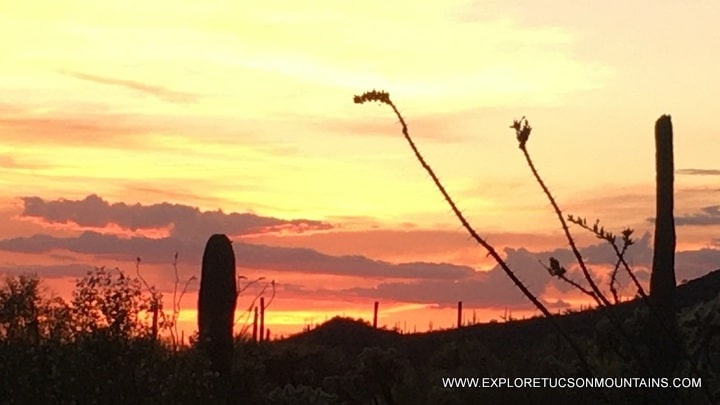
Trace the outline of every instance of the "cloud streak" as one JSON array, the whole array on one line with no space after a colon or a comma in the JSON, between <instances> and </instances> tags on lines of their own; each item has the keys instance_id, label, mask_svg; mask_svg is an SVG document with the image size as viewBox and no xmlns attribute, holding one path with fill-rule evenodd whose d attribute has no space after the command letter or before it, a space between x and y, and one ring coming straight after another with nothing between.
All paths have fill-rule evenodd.
<instances>
[{"instance_id":1,"label":"cloud streak","mask_svg":"<svg viewBox=\"0 0 720 405\"><path fill-rule=\"evenodd\" d=\"M394 264L361 256L332 256L320 253L311 249L297 248L288 248L251 244L233 241L237 267L265 270L311 274L324 274L357 277L458 280L468 278L475 273L472 268L444 263L434 263L420 262ZM157 264L169 264L173 254L179 251L183 262L196 265L200 260L205 243L188 242L173 238L152 239L144 237L121 238L115 235L105 235L87 230L77 237L57 237L46 235L40 235L0 240L0 250L22 253L45 254L58 250L62 250L125 261L132 263L136 257L140 257L144 263Z\"/></svg>"},{"instance_id":2,"label":"cloud streak","mask_svg":"<svg viewBox=\"0 0 720 405\"><path fill-rule=\"evenodd\" d=\"M442 143L457 143L468 139L465 127L470 123L470 118L460 114L435 114L433 115L420 115L412 118L411 123L416 130L413 137ZM355 136L359 135L365 137L372 136L394 138L398 137L399 126L391 119L368 120L364 118L358 119L327 118L310 123L315 127L321 130L344 135L351 134Z\"/></svg>"},{"instance_id":3,"label":"cloud streak","mask_svg":"<svg viewBox=\"0 0 720 405\"><path fill-rule=\"evenodd\" d=\"M331 256L308 248L295 248L250 244L235 240L233 244L238 269L278 273L280 284L284 273L291 278L322 275L362 278L368 281L363 287L333 289L332 296L363 299L384 299L449 307L461 300L469 307L492 307L531 308L530 304L498 266L486 272L477 272L473 268L446 263L410 262L396 264L357 255ZM175 252L180 252L180 264L184 267L198 268L204 243L183 241L173 237L156 239L141 237L122 238L116 235L105 235L95 232L85 232L76 237L59 237L40 235L0 240L0 250L17 253L52 255L63 251L94 256L98 264L111 259L127 263L130 267L137 256L143 263L169 265ZM532 252L522 248L518 249L507 248L503 251L508 265L534 294L562 307L562 300L569 296L579 296L578 292L565 283L550 277L539 260L546 264L550 256L556 257L568 270L568 276L583 285L584 278L574 262L574 255L567 249ZM720 260L719 248L677 252L676 259L677 281L699 277L716 267ZM600 243L582 248L581 252L600 287L607 290L607 272L617 260L608 244ZM647 233L631 247L626 256L641 281L648 282L652 259L651 236ZM26 266L21 268L47 277L78 276L89 268L74 264L55 266ZM294 291L288 290L289 294L322 299L331 289L324 287L317 289L302 284ZM627 276L622 270L618 281L621 291L631 294L634 290Z\"/></svg>"},{"instance_id":4,"label":"cloud streak","mask_svg":"<svg viewBox=\"0 0 720 405\"><path fill-rule=\"evenodd\" d=\"M0 168L11 169L42 169L51 167L50 165L39 163L34 163L26 162L19 160L12 156L8 154L0 154Z\"/></svg>"},{"instance_id":5,"label":"cloud streak","mask_svg":"<svg viewBox=\"0 0 720 405\"><path fill-rule=\"evenodd\" d=\"M57 265L26 265L0 266L0 274L9 275L36 274L46 279L52 279L69 277L80 278L96 267L87 264L77 263L69 263L71 264Z\"/></svg>"},{"instance_id":6,"label":"cloud streak","mask_svg":"<svg viewBox=\"0 0 720 405\"><path fill-rule=\"evenodd\" d=\"M167 130L167 125L159 123L140 122L127 115L103 113L87 113L82 116L78 113L57 115L49 114L20 114L0 116L0 127L3 141L22 144L48 144L57 145L60 138L63 146L74 146L133 147L147 147L148 142L146 132L150 130Z\"/></svg>"},{"instance_id":7,"label":"cloud streak","mask_svg":"<svg viewBox=\"0 0 720 405\"><path fill-rule=\"evenodd\" d=\"M701 208L699 212L675 217L675 224L678 226L713 226L720 225L720 205L714 205ZM650 219L648 220L654 221L654 219Z\"/></svg>"},{"instance_id":8,"label":"cloud streak","mask_svg":"<svg viewBox=\"0 0 720 405\"><path fill-rule=\"evenodd\" d=\"M679 169L675 171L676 174L687 175L700 175L715 176L720 175L720 170L716 169L696 169L690 168L688 169Z\"/></svg>"},{"instance_id":9,"label":"cloud streak","mask_svg":"<svg viewBox=\"0 0 720 405\"><path fill-rule=\"evenodd\" d=\"M156 97L162 100L174 103L191 103L197 101L197 96L193 94L171 90L161 86L152 85L137 81L104 77L96 75L78 72L68 71L60 71L61 74L78 79L106 85L120 87L136 91Z\"/></svg>"}]
</instances>

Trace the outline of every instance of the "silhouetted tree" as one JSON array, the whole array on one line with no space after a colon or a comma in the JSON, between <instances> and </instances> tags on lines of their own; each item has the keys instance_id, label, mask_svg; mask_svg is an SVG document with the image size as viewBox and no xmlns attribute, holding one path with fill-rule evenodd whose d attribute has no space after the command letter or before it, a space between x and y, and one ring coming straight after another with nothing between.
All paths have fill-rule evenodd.
<instances>
[{"instance_id":1,"label":"silhouetted tree","mask_svg":"<svg viewBox=\"0 0 720 405\"><path fill-rule=\"evenodd\" d=\"M35 275L6 276L4 285L0 289L0 339L37 343L40 339L47 338L62 340L68 340L72 334L70 314L68 305L59 297L46 298L41 294L39 278Z\"/></svg>"},{"instance_id":2,"label":"silhouetted tree","mask_svg":"<svg viewBox=\"0 0 720 405\"><path fill-rule=\"evenodd\" d=\"M142 321L141 314L149 310L151 305L151 299L143 294L140 280L126 276L119 268L107 269L103 267L98 267L88 273L76 282L76 288L73 292L72 307L75 328L77 333L104 333L112 337L125 339L132 337L147 336L150 332L150 327Z\"/></svg>"}]
</instances>

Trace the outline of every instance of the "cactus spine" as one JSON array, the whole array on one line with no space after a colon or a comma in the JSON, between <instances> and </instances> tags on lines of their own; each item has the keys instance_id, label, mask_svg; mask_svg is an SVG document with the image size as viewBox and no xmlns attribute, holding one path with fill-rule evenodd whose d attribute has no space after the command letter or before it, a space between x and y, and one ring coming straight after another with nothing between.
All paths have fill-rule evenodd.
<instances>
[{"instance_id":1,"label":"cactus spine","mask_svg":"<svg viewBox=\"0 0 720 405\"><path fill-rule=\"evenodd\" d=\"M260 317L259 336L259 340L261 343L264 339L265 333L265 302L264 297L260 297Z\"/></svg>"},{"instance_id":2,"label":"cactus spine","mask_svg":"<svg viewBox=\"0 0 720 405\"><path fill-rule=\"evenodd\" d=\"M209 358L212 370L224 374L229 374L232 368L233 348L233 334L234 314L237 295L235 258L231 242L225 234L214 234L209 238L203 254L198 305L198 317L199 343Z\"/></svg>"}]
</instances>

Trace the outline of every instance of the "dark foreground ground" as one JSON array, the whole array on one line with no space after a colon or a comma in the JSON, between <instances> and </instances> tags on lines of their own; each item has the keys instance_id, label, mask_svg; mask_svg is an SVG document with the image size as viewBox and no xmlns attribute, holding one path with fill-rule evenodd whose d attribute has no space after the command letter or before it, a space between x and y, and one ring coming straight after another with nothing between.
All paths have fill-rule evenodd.
<instances>
[{"instance_id":1,"label":"dark foreground ground","mask_svg":"<svg viewBox=\"0 0 720 405\"><path fill-rule=\"evenodd\" d=\"M204 356L194 347L177 350L147 339L119 339L102 335L81 336L70 340L46 339L38 343L0 340L0 404L243 404L294 405L493 404L596 404L707 404L720 403L718 371L720 366L720 269L677 288L679 339L658 351L647 343L655 336L647 331L648 307L638 299L603 310L589 310L555 317L561 328L569 333L586 358L590 371L582 367L578 357L548 319L540 318L477 325L418 334L402 334L372 327L358 320L335 318L315 329L286 339L259 344L237 339L231 376L213 375ZM654 360L675 350L682 353L674 371L665 378L701 378L702 388L474 388L449 387L447 377L516 378L652 377Z\"/></svg>"}]
</instances>

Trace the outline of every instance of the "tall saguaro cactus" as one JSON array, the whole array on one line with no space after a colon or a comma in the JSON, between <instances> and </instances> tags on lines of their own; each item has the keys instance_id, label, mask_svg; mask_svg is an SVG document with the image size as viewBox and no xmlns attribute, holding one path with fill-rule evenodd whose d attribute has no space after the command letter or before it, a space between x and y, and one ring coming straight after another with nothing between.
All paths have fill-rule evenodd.
<instances>
[{"instance_id":1,"label":"tall saguaro cactus","mask_svg":"<svg viewBox=\"0 0 720 405\"><path fill-rule=\"evenodd\" d=\"M209 238L203 254L198 307L198 324L200 344L208 356L213 370L223 374L229 374L232 368L233 348L233 332L234 316L237 294L235 260L231 242L225 234L214 234Z\"/></svg>"},{"instance_id":2,"label":"tall saguaro cactus","mask_svg":"<svg viewBox=\"0 0 720 405\"><path fill-rule=\"evenodd\" d=\"M674 295L676 284L674 265L676 238L673 211L674 207L673 184L674 180L673 133L670 115L663 115L656 121L655 130L656 156L656 208L655 231L652 271L650 285L650 296L660 312L674 311Z\"/></svg>"},{"instance_id":3,"label":"tall saguaro cactus","mask_svg":"<svg viewBox=\"0 0 720 405\"><path fill-rule=\"evenodd\" d=\"M676 282L674 269L676 240L673 211L674 207L673 183L674 177L673 134L671 119L670 115L663 115L656 121L655 128L656 160L656 211L654 244L652 270L650 284L650 298L658 316L651 320L649 327L650 337L649 345L654 353L653 364L654 372L659 376L667 376L674 370L679 354L673 341L677 341L677 333L675 315L675 296Z\"/></svg>"}]
</instances>

